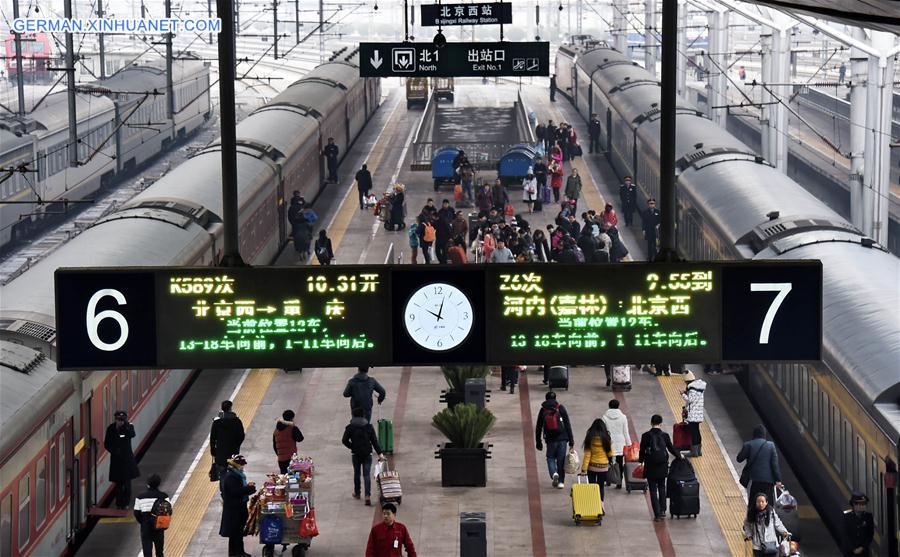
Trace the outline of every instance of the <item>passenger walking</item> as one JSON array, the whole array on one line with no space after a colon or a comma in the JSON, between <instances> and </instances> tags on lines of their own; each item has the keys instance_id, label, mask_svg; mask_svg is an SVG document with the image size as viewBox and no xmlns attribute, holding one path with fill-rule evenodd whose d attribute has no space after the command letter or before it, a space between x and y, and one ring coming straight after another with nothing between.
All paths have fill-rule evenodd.
<instances>
[{"instance_id":1,"label":"passenger walking","mask_svg":"<svg viewBox=\"0 0 900 557\"><path fill-rule=\"evenodd\" d=\"M658 228L661 221L661 215L659 210L656 206L656 199L650 198L647 202L647 209L642 216L642 224L643 236L647 244L647 261L653 261L657 253Z\"/></svg>"},{"instance_id":2,"label":"passenger walking","mask_svg":"<svg viewBox=\"0 0 900 557\"><path fill-rule=\"evenodd\" d=\"M686 385L686 390L682 393L682 397L685 401L686 419L691 435L691 457L698 457L702 455L702 440L700 427L705 418L704 405L704 400L705 390L707 383L701 379L696 379L692 371L688 371L684 376L684 380Z\"/></svg>"},{"instance_id":3,"label":"passenger walking","mask_svg":"<svg viewBox=\"0 0 900 557\"><path fill-rule=\"evenodd\" d=\"M624 218L625 226L631 226L633 222L633 214L636 209L637 199L637 189L630 176L625 176L619 189L620 201L620 208Z\"/></svg>"},{"instance_id":4,"label":"passenger walking","mask_svg":"<svg viewBox=\"0 0 900 557\"><path fill-rule=\"evenodd\" d=\"M574 447L574 438L569 417L565 407L556 401L556 392L550 391L545 394L545 399L537 416L535 433L536 437L536 447L538 451L543 450L542 438L547 444L546 456L548 467L548 471L551 478L553 487L561 489L565 488L565 461L567 453L567 447Z\"/></svg>"},{"instance_id":5,"label":"passenger walking","mask_svg":"<svg viewBox=\"0 0 900 557\"><path fill-rule=\"evenodd\" d=\"M666 496L666 480L668 473L668 453L672 454L676 458L681 458L680 454L675 449L668 434L661 429L663 417L655 413L651 418L651 429L643 434L640 443L639 460L644 466L644 475L648 483L652 509L654 513L654 521L664 521L667 509Z\"/></svg>"},{"instance_id":6,"label":"passenger walking","mask_svg":"<svg viewBox=\"0 0 900 557\"><path fill-rule=\"evenodd\" d=\"M435 242L434 244L436 257L441 264L446 264L448 260L448 250L451 237L451 224L453 216L452 209L449 209L450 215L448 219L446 213L439 213L439 218L434 221L435 235ZM445 200L448 205L450 204Z\"/></svg>"},{"instance_id":7,"label":"passenger walking","mask_svg":"<svg viewBox=\"0 0 900 557\"><path fill-rule=\"evenodd\" d=\"M355 499L360 499L361 489L360 474L364 481L365 506L371 506L371 474L372 454L373 448L380 461L384 459L374 428L366 417L366 410L361 407L355 407L352 412L352 419L345 429L342 439L342 444L351 450L354 479L354 489L351 496Z\"/></svg>"},{"instance_id":8,"label":"passenger walking","mask_svg":"<svg viewBox=\"0 0 900 557\"><path fill-rule=\"evenodd\" d=\"M613 454L620 473L620 482L616 485L616 489L622 489L621 477L624 477L624 447L632 445L628 424L628 418L620 409L620 402L616 399L611 399L608 404L608 409L601 418L606 425L610 435Z\"/></svg>"},{"instance_id":9,"label":"passenger walking","mask_svg":"<svg viewBox=\"0 0 900 557\"><path fill-rule=\"evenodd\" d=\"M401 230L405 228L405 224L404 220L405 214L405 186L402 184L396 184L393 189L390 200L391 203L389 229L392 230Z\"/></svg>"},{"instance_id":10,"label":"passenger walking","mask_svg":"<svg viewBox=\"0 0 900 557\"><path fill-rule=\"evenodd\" d=\"M427 213L423 212L417 219L420 224L418 228L419 240L419 245L426 265L431 263L431 248L436 239L436 232L435 227L431 219L429 219Z\"/></svg>"},{"instance_id":11,"label":"passenger walking","mask_svg":"<svg viewBox=\"0 0 900 557\"><path fill-rule=\"evenodd\" d=\"M421 225L421 220L417 217L415 221L410 226L407 233L409 245L411 252L411 264L418 264L417 260L419 244L419 228Z\"/></svg>"},{"instance_id":12,"label":"passenger walking","mask_svg":"<svg viewBox=\"0 0 900 557\"><path fill-rule=\"evenodd\" d=\"M741 82L745 81L746 77L746 71L744 66L740 66L739 68L738 75Z\"/></svg>"},{"instance_id":13,"label":"passenger walking","mask_svg":"<svg viewBox=\"0 0 900 557\"><path fill-rule=\"evenodd\" d=\"M327 181L335 183L339 182L338 175L338 169L339 147L334 142L334 138L328 137L328 142L322 153L326 159L328 172L328 177Z\"/></svg>"},{"instance_id":14,"label":"passenger walking","mask_svg":"<svg viewBox=\"0 0 900 557\"><path fill-rule=\"evenodd\" d=\"M550 101L555 103L556 90L557 92L556 77L554 73L550 78Z\"/></svg>"},{"instance_id":15,"label":"passenger walking","mask_svg":"<svg viewBox=\"0 0 900 557\"><path fill-rule=\"evenodd\" d=\"M790 532L785 528L770 502L767 495L763 493L755 493L751 498L751 504L743 525L744 541L752 541L753 556L758 557L778 555L779 536L784 537L790 536Z\"/></svg>"},{"instance_id":16,"label":"passenger walking","mask_svg":"<svg viewBox=\"0 0 900 557\"><path fill-rule=\"evenodd\" d=\"M577 169L573 168L572 169L571 173L567 180L565 191L565 195L568 202L569 202L571 211L577 212L577 205L581 195L582 189L582 183L581 178L578 173Z\"/></svg>"},{"instance_id":17,"label":"passenger walking","mask_svg":"<svg viewBox=\"0 0 900 557\"><path fill-rule=\"evenodd\" d=\"M402 557L402 551L404 548L408 557L417 557L415 548L406 526L396 520L397 507L392 503L385 503L382 507L382 522L374 525L371 530L369 535L365 557Z\"/></svg>"},{"instance_id":18,"label":"passenger walking","mask_svg":"<svg viewBox=\"0 0 900 557\"><path fill-rule=\"evenodd\" d=\"M456 211L454 218L451 223L451 236L453 240L462 239L464 245L468 236L469 228L468 221L461 211Z\"/></svg>"},{"instance_id":19,"label":"passenger walking","mask_svg":"<svg viewBox=\"0 0 900 557\"><path fill-rule=\"evenodd\" d=\"M510 394L514 394L518 379L518 371L517 366L501 366L501 390L506 391L508 385Z\"/></svg>"},{"instance_id":20,"label":"passenger walking","mask_svg":"<svg viewBox=\"0 0 900 557\"><path fill-rule=\"evenodd\" d=\"M210 433L210 449L215 465L218 469L220 479L224 477L227 467L227 462L231 455L238 454L245 437L245 431L241 420L232 410L233 405L229 399L221 403L221 410L212 423Z\"/></svg>"},{"instance_id":21,"label":"passenger walking","mask_svg":"<svg viewBox=\"0 0 900 557\"><path fill-rule=\"evenodd\" d=\"M468 262L465 247L465 242L460 235L459 237L454 238L452 247L449 248L448 253L448 259L451 264L465 264Z\"/></svg>"},{"instance_id":22,"label":"passenger walking","mask_svg":"<svg viewBox=\"0 0 900 557\"><path fill-rule=\"evenodd\" d=\"M549 170L551 177L551 186L554 202L558 203L560 200L560 190L562 189L563 167L561 161L554 158L551 159ZM555 147L554 149L559 149Z\"/></svg>"},{"instance_id":23,"label":"passenger walking","mask_svg":"<svg viewBox=\"0 0 900 557\"><path fill-rule=\"evenodd\" d=\"M305 217L303 213L303 208L302 201L296 198L291 200L291 207L288 213L288 218L291 225L291 233L295 250L298 254L301 261L305 262L309 256L310 244L312 240L313 227Z\"/></svg>"},{"instance_id":24,"label":"passenger walking","mask_svg":"<svg viewBox=\"0 0 900 557\"><path fill-rule=\"evenodd\" d=\"M481 188L476 193L475 202L479 212L479 216L483 215L487 216L493 206L492 189L491 185L485 182Z\"/></svg>"},{"instance_id":25,"label":"passenger walking","mask_svg":"<svg viewBox=\"0 0 900 557\"><path fill-rule=\"evenodd\" d=\"M350 399L351 412L356 408L361 408L365 411L363 415L367 421L371 421L371 416L373 404L373 394L377 392L378 396L377 403L382 404L386 397L386 391L377 380L369 375L369 366L359 366L358 371L353 377L349 379L343 392L343 396Z\"/></svg>"},{"instance_id":26,"label":"passenger walking","mask_svg":"<svg viewBox=\"0 0 900 557\"><path fill-rule=\"evenodd\" d=\"M545 129L544 136L545 148L545 152L549 155L551 148L555 145L556 139L557 127L554 125L552 120L548 120L548 123Z\"/></svg>"},{"instance_id":27,"label":"passenger walking","mask_svg":"<svg viewBox=\"0 0 900 557\"><path fill-rule=\"evenodd\" d=\"M537 157L533 166L533 173L537 182L538 190L538 196L543 198L543 193L548 184L547 185L548 171L549 173L548 167L541 157Z\"/></svg>"},{"instance_id":28,"label":"passenger walking","mask_svg":"<svg viewBox=\"0 0 900 557\"><path fill-rule=\"evenodd\" d=\"M131 441L136 435L133 424L128 422L126 411L119 410L114 413L114 422L107 427L104 439L104 448L109 454L109 481L114 483L115 504L117 509L126 509L131 500L132 490L131 481L140 475L133 452Z\"/></svg>"},{"instance_id":29,"label":"passenger walking","mask_svg":"<svg viewBox=\"0 0 900 557\"><path fill-rule=\"evenodd\" d=\"M761 424L754 427L753 434L753 439L744 443L737 456L737 462L748 461L741 475L741 483L747 488L749 493L762 493L766 495L769 501L774 501L774 487L782 487L781 481L779 459L774 443L766 440L766 428ZM747 502L749 509L753 507L755 502L751 500Z\"/></svg>"},{"instance_id":30,"label":"passenger walking","mask_svg":"<svg viewBox=\"0 0 900 557\"><path fill-rule=\"evenodd\" d=\"M496 247L491 252L486 261L490 263L514 263L515 259L510 249L506 245L505 241L501 238L496 239Z\"/></svg>"},{"instance_id":31,"label":"passenger walking","mask_svg":"<svg viewBox=\"0 0 900 557\"><path fill-rule=\"evenodd\" d=\"M530 168L529 171L523 181L523 200L528 208L528 213L533 213L534 204L538 197L538 187L537 180Z\"/></svg>"},{"instance_id":32,"label":"passenger walking","mask_svg":"<svg viewBox=\"0 0 900 557\"><path fill-rule=\"evenodd\" d=\"M326 230L323 229L319 231L318 238L315 243L315 253L320 265L330 265L334 259L334 254L331 239L327 237Z\"/></svg>"},{"instance_id":33,"label":"passenger walking","mask_svg":"<svg viewBox=\"0 0 900 557\"><path fill-rule=\"evenodd\" d=\"M605 500L605 486L609 468L614 456L611 437L604 420L600 418L594 420L592 424L588 429L584 438L583 447L584 454L581 469L582 474L587 474L589 482L600 485L601 500Z\"/></svg>"},{"instance_id":34,"label":"passenger walking","mask_svg":"<svg viewBox=\"0 0 900 557\"><path fill-rule=\"evenodd\" d=\"M157 516L171 516L171 503L168 498L168 494L159 490L161 479L158 474L151 474L147 481L147 490L137 495L134 505L134 516L140 527L140 536L143 553L143 557L153 557L154 547L157 557L164 557L164 541L165 529L168 525L157 524ZM168 515L162 514L168 511Z\"/></svg>"},{"instance_id":35,"label":"passenger walking","mask_svg":"<svg viewBox=\"0 0 900 557\"><path fill-rule=\"evenodd\" d=\"M543 123L539 122L535 129L535 138L538 143L543 144L545 136L546 131L546 127Z\"/></svg>"},{"instance_id":36,"label":"passenger walking","mask_svg":"<svg viewBox=\"0 0 900 557\"><path fill-rule=\"evenodd\" d=\"M492 188L492 196L493 208L501 215L505 214L505 208L509 201L509 197L507 192L500 179L496 179Z\"/></svg>"},{"instance_id":37,"label":"passenger walking","mask_svg":"<svg viewBox=\"0 0 900 557\"><path fill-rule=\"evenodd\" d=\"M589 149L589 153L600 153L599 140L601 129L601 123L596 113L592 113L588 128L590 140Z\"/></svg>"},{"instance_id":38,"label":"passenger walking","mask_svg":"<svg viewBox=\"0 0 900 557\"><path fill-rule=\"evenodd\" d=\"M867 557L871 556L870 547L874 534L874 526L873 515L866 510L869 500L866 495L858 491L854 491L849 501L851 509L843 512L842 557Z\"/></svg>"},{"instance_id":39,"label":"passenger walking","mask_svg":"<svg viewBox=\"0 0 900 557\"><path fill-rule=\"evenodd\" d=\"M297 453L297 444L304 440L303 434L300 430L294 423L295 413L289 409L283 412L281 419L277 420L273 436L273 449L276 455L279 468L281 474L286 474L291 460L292 456Z\"/></svg>"},{"instance_id":40,"label":"passenger walking","mask_svg":"<svg viewBox=\"0 0 900 557\"><path fill-rule=\"evenodd\" d=\"M220 524L219 535L228 538L228 557L250 557L250 554L244 551L244 528L248 519L248 506L249 496L256 492L255 482L248 482L243 469L248 462L243 455L234 454L227 461L227 470L222 481L222 512Z\"/></svg>"},{"instance_id":41,"label":"passenger walking","mask_svg":"<svg viewBox=\"0 0 900 557\"><path fill-rule=\"evenodd\" d=\"M365 200L373 186L371 173L367 168L367 164L363 164L360 170L356 173L355 178L357 185L359 200L360 210L364 210L366 206Z\"/></svg>"}]
</instances>

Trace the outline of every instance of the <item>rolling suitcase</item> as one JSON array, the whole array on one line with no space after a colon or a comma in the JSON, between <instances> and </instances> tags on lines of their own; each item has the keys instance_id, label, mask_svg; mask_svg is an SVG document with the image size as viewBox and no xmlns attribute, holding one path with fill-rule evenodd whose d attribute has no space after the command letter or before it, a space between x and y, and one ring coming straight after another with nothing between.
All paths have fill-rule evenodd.
<instances>
[{"instance_id":1,"label":"rolling suitcase","mask_svg":"<svg viewBox=\"0 0 900 557\"><path fill-rule=\"evenodd\" d=\"M388 419L383 419L380 417L381 413L380 406L379 404L379 418L377 421L377 434L378 442L384 454L393 454L394 446L394 438L392 421Z\"/></svg>"},{"instance_id":2,"label":"rolling suitcase","mask_svg":"<svg viewBox=\"0 0 900 557\"><path fill-rule=\"evenodd\" d=\"M617 366L612 366L612 389L615 391L624 391L631 390L631 384L632 374L630 365L619 365Z\"/></svg>"},{"instance_id":3,"label":"rolling suitcase","mask_svg":"<svg viewBox=\"0 0 900 557\"><path fill-rule=\"evenodd\" d=\"M548 373L548 385L550 389L559 389L564 388L568 391L569 385L569 375L567 366L550 366Z\"/></svg>"},{"instance_id":4,"label":"rolling suitcase","mask_svg":"<svg viewBox=\"0 0 900 557\"><path fill-rule=\"evenodd\" d=\"M585 476L578 475L576 483L572 485L571 492L573 515L573 519L576 524L586 523L600 525L602 522L603 510L599 484L590 483L581 483Z\"/></svg>"},{"instance_id":5,"label":"rolling suitcase","mask_svg":"<svg viewBox=\"0 0 900 557\"><path fill-rule=\"evenodd\" d=\"M536 212L542 212L543 208L543 202L541 196L537 196L533 203L533 210Z\"/></svg>"},{"instance_id":6,"label":"rolling suitcase","mask_svg":"<svg viewBox=\"0 0 900 557\"><path fill-rule=\"evenodd\" d=\"M696 479L688 481L676 481L672 491L669 495L670 500L669 509L671 517L689 516L695 518L698 516L700 510L699 483Z\"/></svg>"},{"instance_id":7,"label":"rolling suitcase","mask_svg":"<svg viewBox=\"0 0 900 557\"><path fill-rule=\"evenodd\" d=\"M687 422L683 421L673 425L673 434L672 439L673 445L676 450L682 451L691 450L692 438Z\"/></svg>"},{"instance_id":8,"label":"rolling suitcase","mask_svg":"<svg viewBox=\"0 0 900 557\"><path fill-rule=\"evenodd\" d=\"M633 490L639 490L644 492L649 488L645 478L635 478L633 475L634 470L641 464L636 461L627 461L624 463L625 473L625 484L626 490L629 494Z\"/></svg>"},{"instance_id":9,"label":"rolling suitcase","mask_svg":"<svg viewBox=\"0 0 900 557\"><path fill-rule=\"evenodd\" d=\"M399 475L396 471L390 470L387 461L385 461L382 471L377 477L380 493L380 500L382 504L389 502L400 504L402 503L402 490Z\"/></svg>"}]
</instances>

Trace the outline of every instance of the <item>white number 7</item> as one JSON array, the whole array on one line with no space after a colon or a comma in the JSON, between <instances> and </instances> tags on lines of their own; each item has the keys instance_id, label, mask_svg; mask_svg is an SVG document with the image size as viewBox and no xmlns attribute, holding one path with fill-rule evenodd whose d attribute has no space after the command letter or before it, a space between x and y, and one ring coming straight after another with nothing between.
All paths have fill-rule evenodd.
<instances>
[{"instance_id":1,"label":"white number 7","mask_svg":"<svg viewBox=\"0 0 900 557\"><path fill-rule=\"evenodd\" d=\"M770 329L775 316L784 300L792 288L792 283L751 283L750 288L751 292L778 292L777 296L773 300L764 318L760 332L759 341L760 344L768 344Z\"/></svg>"}]
</instances>

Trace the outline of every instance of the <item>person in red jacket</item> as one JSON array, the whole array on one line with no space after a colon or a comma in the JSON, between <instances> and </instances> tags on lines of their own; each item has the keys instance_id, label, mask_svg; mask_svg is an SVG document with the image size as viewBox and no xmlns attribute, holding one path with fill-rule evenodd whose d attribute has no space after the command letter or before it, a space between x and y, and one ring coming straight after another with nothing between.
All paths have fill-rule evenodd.
<instances>
[{"instance_id":1,"label":"person in red jacket","mask_svg":"<svg viewBox=\"0 0 900 557\"><path fill-rule=\"evenodd\" d=\"M282 419L277 421L273 435L273 448L275 452L281 474L287 473L289 464L292 456L297 452L297 444L303 441L304 437L299 429L293 422L295 414L292 410L285 410L282 415Z\"/></svg>"},{"instance_id":2,"label":"person in red jacket","mask_svg":"<svg viewBox=\"0 0 900 557\"><path fill-rule=\"evenodd\" d=\"M397 508L393 503L385 503L382 507L383 522L377 524L372 527L368 541L365 557L402 557L402 548L406 548L407 557L416 557L416 551L406 526L396 521L395 516Z\"/></svg>"}]
</instances>

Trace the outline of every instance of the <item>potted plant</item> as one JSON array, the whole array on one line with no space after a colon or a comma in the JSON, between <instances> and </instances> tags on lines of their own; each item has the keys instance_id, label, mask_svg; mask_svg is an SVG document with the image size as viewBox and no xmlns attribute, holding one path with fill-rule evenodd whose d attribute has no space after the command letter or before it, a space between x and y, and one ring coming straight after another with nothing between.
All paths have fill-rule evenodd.
<instances>
[{"instance_id":1,"label":"potted plant","mask_svg":"<svg viewBox=\"0 0 900 557\"><path fill-rule=\"evenodd\" d=\"M439 444L434 457L441 460L442 476L442 486L447 487L463 486L476 487L486 487L487 458L490 458L490 444L483 443L484 436L490 431L496 420L495 416L486 408L478 408L473 404L458 404L452 408L445 409L433 416L432 426L441 432L448 439L447 443Z\"/></svg>"},{"instance_id":2,"label":"potted plant","mask_svg":"<svg viewBox=\"0 0 900 557\"><path fill-rule=\"evenodd\" d=\"M440 402L446 402L449 408L453 408L464 401L465 397L465 386L466 380L471 378L486 379L490 372L489 367L480 365L449 365L440 367L450 390L442 390Z\"/></svg>"}]
</instances>

